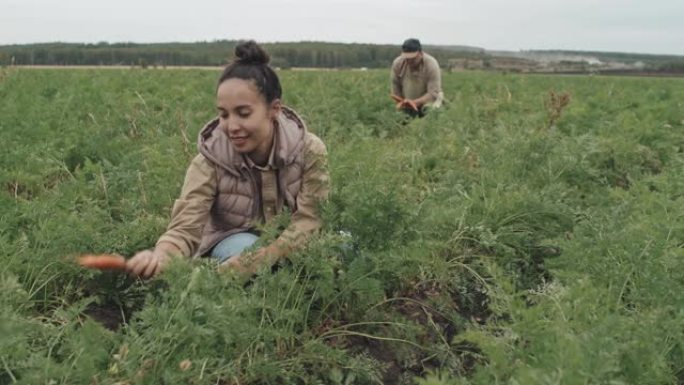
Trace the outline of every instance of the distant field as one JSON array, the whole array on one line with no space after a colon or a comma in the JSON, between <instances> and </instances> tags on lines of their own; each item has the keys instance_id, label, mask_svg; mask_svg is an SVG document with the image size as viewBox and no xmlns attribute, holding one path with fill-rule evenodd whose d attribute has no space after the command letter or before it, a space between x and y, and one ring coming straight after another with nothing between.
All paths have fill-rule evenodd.
<instances>
[{"instance_id":1,"label":"distant field","mask_svg":"<svg viewBox=\"0 0 684 385\"><path fill-rule=\"evenodd\" d=\"M16 69L39 69L82 70L138 70L143 68L136 66L111 65L20 65L12 67ZM650 71L640 71L630 70L624 71L610 70L612 71L602 72L599 76L643 77L660 77L664 78L673 77L684 77L684 72ZM198 70L221 71L224 67L212 66L147 66L144 70ZM329 68L299 67L284 69L284 71L312 71L316 72L335 71L368 71L366 67L351 69ZM587 75L585 71L572 71L536 72L532 71L524 74L531 75L560 76L574 75L587 76L594 76L597 74L591 75ZM450 70L450 72L481 72L484 70ZM496 73L503 73L508 74L510 71L506 69L489 70Z\"/></svg>"},{"instance_id":2,"label":"distant field","mask_svg":"<svg viewBox=\"0 0 684 385\"><path fill-rule=\"evenodd\" d=\"M684 79L493 74L478 72L444 73L445 108L422 119L405 122L390 103L387 71L281 71L285 103L296 109L327 145L334 190L323 211L327 229L306 249L272 272L262 272L247 287L217 273L210 262L178 262L158 278L144 283L113 273L84 272L72 262L81 253L116 252L127 256L151 246L164 230L202 125L214 116L214 84L220 71L105 69L76 70L4 68L0 70L0 286L0 384L560 384L682 384L684 378ZM276 231L266 227L264 238Z\"/></svg>"},{"instance_id":3,"label":"distant field","mask_svg":"<svg viewBox=\"0 0 684 385\"><path fill-rule=\"evenodd\" d=\"M142 69L138 66L114 65L19 65L11 67L17 69L63 69L67 70L80 69L105 69L103 70L112 69ZM215 66L150 66L145 69L186 69L209 70L221 71L223 67Z\"/></svg>"}]
</instances>

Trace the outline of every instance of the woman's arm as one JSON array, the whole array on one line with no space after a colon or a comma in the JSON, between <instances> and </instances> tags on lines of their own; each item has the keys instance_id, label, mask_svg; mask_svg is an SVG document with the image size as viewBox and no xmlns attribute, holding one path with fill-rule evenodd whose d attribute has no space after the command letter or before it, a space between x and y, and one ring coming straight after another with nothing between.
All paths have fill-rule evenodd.
<instances>
[{"instance_id":1,"label":"woman's arm","mask_svg":"<svg viewBox=\"0 0 684 385\"><path fill-rule=\"evenodd\" d=\"M164 243L169 243L173 245L186 257L190 257L196 252L201 240L202 230L207 220L208 215L215 198L217 183L216 169L213 164L200 154L193 159L186 173L184 184L180 196L175 202L172 210L171 219L166 231L158 240L157 245Z\"/></svg>"},{"instance_id":2,"label":"woman's arm","mask_svg":"<svg viewBox=\"0 0 684 385\"><path fill-rule=\"evenodd\" d=\"M203 155L197 155L193 160L187 170L183 187L180 196L174 203L170 222L165 233L160 237L155 246L154 250L145 250L138 253L127 262L127 268L132 275L148 278L158 273L172 256L181 256L188 257L193 255L200 243L202 230L214 200L217 182L215 167Z\"/></svg>"}]
</instances>

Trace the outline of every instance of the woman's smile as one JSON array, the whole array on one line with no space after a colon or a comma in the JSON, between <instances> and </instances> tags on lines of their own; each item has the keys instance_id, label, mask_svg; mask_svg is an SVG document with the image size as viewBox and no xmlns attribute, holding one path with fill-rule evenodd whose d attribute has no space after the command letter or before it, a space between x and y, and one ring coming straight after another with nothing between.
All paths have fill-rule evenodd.
<instances>
[{"instance_id":1,"label":"woman's smile","mask_svg":"<svg viewBox=\"0 0 684 385\"><path fill-rule=\"evenodd\" d=\"M231 136L229 137L231 141L235 147L241 147L245 145L246 144L249 137L247 135L244 135L240 136Z\"/></svg>"}]
</instances>

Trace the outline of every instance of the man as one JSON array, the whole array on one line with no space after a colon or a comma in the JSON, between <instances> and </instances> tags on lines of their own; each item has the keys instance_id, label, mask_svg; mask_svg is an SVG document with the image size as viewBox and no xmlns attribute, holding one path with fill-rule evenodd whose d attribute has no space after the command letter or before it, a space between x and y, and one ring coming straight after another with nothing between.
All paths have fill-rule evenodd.
<instances>
[{"instance_id":1,"label":"man","mask_svg":"<svg viewBox=\"0 0 684 385\"><path fill-rule=\"evenodd\" d=\"M409 38L403 42L401 55L394 60L391 71L392 97L397 103L397 108L407 113L411 116L424 116L427 108L439 108L443 100L443 95L441 87L441 74L439 65L435 58L423 52L420 40L413 38Z\"/></svg>"}]
</instances>

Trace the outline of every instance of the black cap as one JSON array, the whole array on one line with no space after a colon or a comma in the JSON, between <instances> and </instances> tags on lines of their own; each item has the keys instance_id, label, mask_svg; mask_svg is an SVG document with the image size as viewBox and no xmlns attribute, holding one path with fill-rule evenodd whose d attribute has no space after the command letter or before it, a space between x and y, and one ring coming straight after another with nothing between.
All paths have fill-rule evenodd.
<instances>
[{"instance_id":1,"label":"black cap","mask_svg":"<svg viewBox=\"0 0 684 385\"><path fill-rule=\"evenodd\" d=\"M408 38L410 39L405 40L402 45L402 52L406 52L410 53L415 52L422 51L422 47L420 42L418 39L412 38Z\"/></svg>"}]
</instances>

